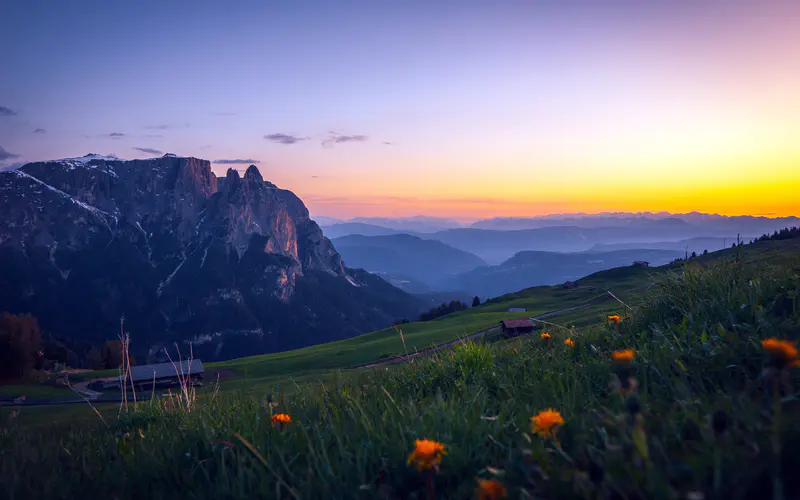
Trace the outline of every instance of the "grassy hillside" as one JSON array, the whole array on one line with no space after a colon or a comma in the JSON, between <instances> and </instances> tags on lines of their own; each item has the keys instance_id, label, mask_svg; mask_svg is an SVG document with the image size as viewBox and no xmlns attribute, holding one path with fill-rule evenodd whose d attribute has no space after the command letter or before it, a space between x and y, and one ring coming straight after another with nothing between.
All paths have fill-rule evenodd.
<instances>
[{"instance_id":1,"label":"grassy hillside","mask_svg":"<svg viewBox=\"0 0 800 500\"><path fill-rule=\"evenodd\" d=\"M797 404L799 372L763 350L761 341L771 336L795 341L800 333L800 280L797 244L764 245L728 258L695 262L641 276L641 270L614 270L587 278L577 290L523 291L505 301L543 305L571 292L585 299L611 281L637 297L621 324L592 324L569 333L573 346L564 345L566 332L554 329L550 343L534 336L491 345L470 343L409 364L332 376L328 380L253 394L230 391L202 398L189 408L172 406L167 399L115 416L106 409L107 427L99 419L26 427L26 413L4 417L0 433L0 475L9 498L474 498L481 481L494 480L512 498L800 498L800 483L793 472L800 466L800 408ZM426 463L422 447L414 455L415 441L426 437L443 445L446 454ZM500 301L453 316L468 324L472 316L492 315L507 305ZM614 361L612 353L635 348L630 365ZM291 415L292 423L274 423L271 417L279 412ZM644 291L638 290L643 276L650 280Z\"/></svg>"}]
</instances>

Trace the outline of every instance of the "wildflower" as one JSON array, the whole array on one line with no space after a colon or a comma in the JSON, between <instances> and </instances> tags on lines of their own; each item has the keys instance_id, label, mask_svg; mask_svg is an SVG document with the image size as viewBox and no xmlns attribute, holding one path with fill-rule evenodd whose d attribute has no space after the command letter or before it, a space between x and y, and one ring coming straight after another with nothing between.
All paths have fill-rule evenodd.
<instances>
[{"instance_id":1,"label":"wildflower","mask_svg":"<svg viewBox=\"0 0 800 500\"><path fill-rule=\"evenodd\" d=\"M540 336L542 340L550 341L549 340L551 339L551 335L549 332L545 332L540 335Z\"/></svg>"},{"instance_id":2,"label":"wildflower","mask_svg":"<svg viewBox=\"0 0 800 500\"><path fill-rule=\"evenodd\" d=\"M499 481L492 479L487 480L483 479L478 479L477 496L479 500L499 500L507 498L507 491Z\"/></svg>"},{"instance_id":3,"label":"wildflower","mask_svg":"<svg viewBox=\"0 0 800 500\"><path fill-rule=\"evenodd\" d=\"M540 412L536 415L530 418L532 425L532 432L543 438L554 438L558 427L564 425L564 420L559 412L551 408Z\"/></svg>"},{"instance_id":4,"label":"wildflower","mask_svg":"<svg viewBox=\"0 0 800 500\"><path fill-rule=\"evenodd\" d=\"M795 342L786 341L773 338L769 338L761 341L762 347L775 364L777 368L781 369L787 366L798 366L798 349Z\"/></svg>"},{"instance_id":5,"label":"wildflower","mask_svg":"<svg viewBox=\"0 0 800 500\"><path fill-rule=\"evenodd\" d=\"M611 315L607 316L608 320L616 324L619 324L621 321L621 317L618 315Z\"/></svg>"},{"instance_id":6,"label":"wildflower","mask_svg":"<svg viewBox=\"0 0 800 500\"><path fill-rule=\"evenodd\" d=\"M635 349L625 349L627 350L616 351L611 354L612 359L619 364L631 364L635 356Z\"/></svg>"},{"instance_id":7,"label":"wildflower","mask_svg":"<svg viewBox=\"0 0 800 500\"><path fill-rule=\"evenodd\" d=\"M145 436L142 429L140 427L138 430L138 433L141 439L145 439Z\"/></svg>"},{"instance_id":8,"label":"wildflower","mask_svg":"<svg viewBox=\"0 0 800 500\"><path fill-rule=\"evenodd\" d=\"M570 347L574 347L575 343L573 342L571 338L567 338L564 342L566 346Z\"/></svg>"},{"instance_id":9,"label":"wildflower","mask_svg":"<svg viewBox=\"0 0 800 500\"><path fill-rule=\"evenodd\" d=\"M409 464L414 463L418 471L420 471L438 467L442 460L442 456L446 454L444 445L436 441L427 439L417 439L415 442L415 449L409 454L407 462Z\"/></svg>"},{"instance_id":10,"label":"wildflower","mask_svg":"<svg viewBox=\"0 0 800 500\"><path fill-rule=\"evenodd\" d=\"M282 424L291 423L292 421L291 417L288 414L281 413L273 415L272 420L273 424L281 423Z\"/></svg>"}]
</instances>

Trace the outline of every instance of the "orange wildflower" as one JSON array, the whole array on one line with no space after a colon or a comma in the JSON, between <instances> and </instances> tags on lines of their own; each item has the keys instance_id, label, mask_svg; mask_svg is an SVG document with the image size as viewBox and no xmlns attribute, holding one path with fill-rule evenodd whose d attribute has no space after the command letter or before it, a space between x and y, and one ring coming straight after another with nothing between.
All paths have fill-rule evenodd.
<instances>
[{"instance_id":1,"label":"orange wildflower","mask_svg":"<svg viewBox=\"0 0 800 500\"><path fill-rule=\"evenodd\" d=\"M612 359L617 363L622 364L628 364L632 363L635 356L635 349L625 349L627 350L616 351L611 354Z\"/></svg>"},{"instance_id":2,"label":"orange wildflower","mask_svg":"<svg viewBox=\"0 0 800 500\"><path fill-rule=\"evenodd\" d=\"M532 425L532 432L543 438L554 438L558 427L564 425L564 420L561 414L557 411L551 408L540 412L536 415L530 418Z\"/></svg>"},{"instance_id":3,"label":"orange wildflower","mask_svg":"<svg viewBox=\"0 0 800 500\"><path fill-rule=\"evenodd\" d=\"M551 335L549 332L545 332L540 335L540 336L542 340L549 340L551 339Z\"/></svg>"},{"instance_id":4,"label":"orange wildflower","mask_svg":"<svg viewBox=\"0 0 800 500\"><path fill-rule=\"evenodd\" d=\"M611 315L607 316L608 320L616 324L619 324L621 321L621 317L618 315Z\"/></svg>"},{"instance_id":5,"label":"orange wildflower","mask_svg":"<svg viewBox=\"0 0 800 500\"><path fill-rule=\"evenodd\" d=\"M441 462L442 456L446 454L444 445L434 440L423 439L421 440L417 439L415 442L415 449L409 454L407 462L409 464L414 463L418 471L425 470L438 467Z\"/></svg>"},{"instance_id":6,"label":"orange wildflower","mask_svg":"<svg viewBox=\"0 0 800 500\"><path fill-rule=\"evenodd\" d=\"M292 421L291 417L288 414L281 413L273 415L272 420L273 424L281 423L282 424L291 423Z\"/></svg>"},{"instance_id":7,"label":"orange wildflower","mask_svg":"<svg viewBox=\"0 0 800 500\"><path fill-rule=\"evenodd\" d=\"M798 366L798 349L795 342L781 340L774 338L769 338L761 341L762 346L764 350L776 363L781 368L787 365L792 366Z\"/></svg>"},{"instance_id":8,"label":"orange wildflower","mask_svg":"<svg viewBox=\"0 0 800 500\"><path fill-rule=\"evenodd\" d=\"M564 342L568 347L574 347L575 343L573 342L571 338L567 338Z\"/></svg>"},{"instance_id":9,"label":"orange wildflower","mask_svg":"<svg viewBox=\"0 0 800 500\"><path fill-rule=\"evenodd\" d=\"M478 479L477 496L479 500L499 500L507 498L507 491L499 481L492 479L488 480L482 479Z\"/></svg>"}]
</instances>

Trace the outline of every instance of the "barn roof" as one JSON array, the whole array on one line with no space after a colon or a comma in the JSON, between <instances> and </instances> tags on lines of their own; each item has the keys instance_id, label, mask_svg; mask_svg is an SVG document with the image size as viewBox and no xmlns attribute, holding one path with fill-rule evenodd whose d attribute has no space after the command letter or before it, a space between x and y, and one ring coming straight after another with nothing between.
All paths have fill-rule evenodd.
<instances>
[{"instance_id":1,"label":"barn roof","mask_svg":"<svg viewBox=\"0 0 800 500\"><path fill-rule=\"evenodd\" d=\"M526 328L533 327L533 322L529 319L518 319L514 320L502 320L501 322L504 328Z\"/></svg>"},{"instance_id":2,"label":"barn roof","mask_svg":"<svg viewBox=\"0 0 800 500\"><path fill-rule=\"evenodd\" d=\"M165 363L135 366L131 367L131 376L134 382L144 381L169 377L177 377L176 373L182 375L192 375L204 373L204 369L201 361L197 359L193 360L185 360L181 362L177 362L173 365L172 363Z\"/></svg>"}]
</instances>

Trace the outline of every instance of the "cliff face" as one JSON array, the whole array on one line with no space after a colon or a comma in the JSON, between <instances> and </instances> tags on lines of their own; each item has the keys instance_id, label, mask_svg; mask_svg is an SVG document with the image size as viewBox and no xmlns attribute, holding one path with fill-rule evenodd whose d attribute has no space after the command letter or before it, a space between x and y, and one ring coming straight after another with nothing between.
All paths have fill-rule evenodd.
<instances>
[{"instance_id":1,"label":"cliff face","mask_svg":"<svg viewBox=\"0 0 800 500\"><path fill-rule=\"evenodd\" d=\"M347 269L338 253L313 220L299 197L264 180L256 167L251 166L242 177L231 169L223 179L212 174L209 161L168 155L157 159L124 161L90 154L82 158L27 164L16 171L0 173L0 310L34 313L50 332L92 342L114 337L123 314L137 348L155 356L164 343L193 342L196 354L210 359L274 351L339 339L388 325L393 319L413 315L419 308L417 301L369 274Z\"/></svg>"}]
</instances>

